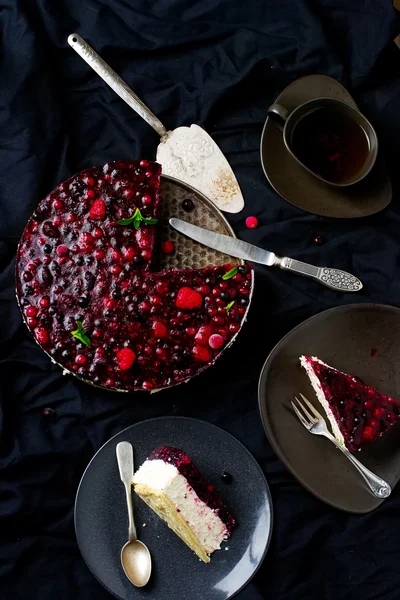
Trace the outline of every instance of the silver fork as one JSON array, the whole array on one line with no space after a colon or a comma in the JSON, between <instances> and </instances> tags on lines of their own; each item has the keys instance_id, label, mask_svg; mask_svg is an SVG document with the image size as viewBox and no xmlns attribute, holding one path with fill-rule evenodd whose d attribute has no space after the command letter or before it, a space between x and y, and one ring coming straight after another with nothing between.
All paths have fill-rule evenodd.
<instances>
[{"instance_id":1,"label":"silver fork","mask_svg":"<svg viewBox=\"0 0 400 600\"><path fill-rule=\"evenodd\" d=\"M295 398L297 405L291 401L292 406L297 416L302 424L310 433L323 436L330 440L350 461L354 465L366 482L373 495L379 498L387 498L391 493L391 488L389 484L369 470L350 453L345 446L341 445L329 431L325 420L312 404L306 399L304 395L300 393L303 403L296 397Z\"/></svg>"}]
</instances>

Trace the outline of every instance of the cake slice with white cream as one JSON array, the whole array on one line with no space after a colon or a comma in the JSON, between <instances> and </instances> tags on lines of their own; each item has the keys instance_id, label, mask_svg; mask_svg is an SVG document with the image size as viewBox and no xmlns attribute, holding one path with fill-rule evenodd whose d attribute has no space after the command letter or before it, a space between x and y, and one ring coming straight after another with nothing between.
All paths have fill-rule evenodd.
<instances>
[{"instance_id":1,"label":"cake slice with white cream","mask_svg":"<svg viewBox=\"0 0 400 600\"><path fill-rule=\"evenodd\" d=\"M232 530L236 523L231 511L225 506L213 487L205 478L183 450L167 446L164 446L153 452L134 475L133 482L135 491L159 517L163 519L174 532L206 563L210 562L209 554L221 548L221 543L230 537Z\"/></svg>"}]
</instances>

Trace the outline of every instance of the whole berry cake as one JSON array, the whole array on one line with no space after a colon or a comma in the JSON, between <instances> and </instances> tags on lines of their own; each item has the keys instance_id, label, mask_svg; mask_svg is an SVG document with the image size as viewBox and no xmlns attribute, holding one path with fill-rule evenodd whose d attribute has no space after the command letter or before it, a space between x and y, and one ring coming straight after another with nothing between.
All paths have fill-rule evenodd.
<instances>
[{"instance_id":1,"label":"whole berry cake","mask_svg":"<svg viewBox=\"0 0 400 600\"><path fill-rule=\"evenodd\" d=\"M232 512L225 506L213 487L205 478L186 453L182 450L168 446L164 446L153 452L134 475L133 482L135 491L150 507L161 518L166 521L169 527L206 563L210 562L209 554L221 548L221 543L230 537L236 522Z\"/></svg>"},{"instance_id":2,"label":"whole berry cake","mask_svg":"<svg viewBox=\"0 0 400 600\"><path fill-rule=\"evenodd\" d=\"M372 387L364 384L358 377L346 374L328 365L316 357L302 356L300 361L307 373L311 383L330 421L334 435L339 442L347 447L349 451L353 452L360 449L365 445L378 439L399 419L400 411L400 402L389 396L384 395Z\"/></svg>"},{"instance_id":3,"label":"whole berry cake","mask_svg":"<svg viewBox=\"0 0 400 600\"><path fill-rule=\"evenodd\" d=\"M118 161L83 171L60 185L41 202L26 227L19 245L16 265L17 297L25 320L36 340L55 362L89 382L112 389L150 391L170 386L189 379L213 363L238 332L247 312L253 281L252 270L248 267L233 268L229 265L179 271L172 270L151 274L156 234L161 168L157 163L144 161Z\"/></svg>"}]
</instances>

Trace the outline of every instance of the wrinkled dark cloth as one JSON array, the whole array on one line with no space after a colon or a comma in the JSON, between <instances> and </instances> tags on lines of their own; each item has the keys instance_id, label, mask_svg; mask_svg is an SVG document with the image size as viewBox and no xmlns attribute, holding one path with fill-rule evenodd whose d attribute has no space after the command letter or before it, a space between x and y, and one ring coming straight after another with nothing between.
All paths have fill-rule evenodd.
<instances>
[{"instance_id":1,"label":"wrinkled dark cloth","mask_svg":"<svg viewBox=\"0 0 400 600\"><path fill-rule=\"evenodd\" d=\"M293 479L276 457L266 440L258 413L257 382L264 359L280 337L309 316L337 305L362 301L400 305L400 213L399 202L400 108L400 52L391 40L400 32L400 25L390 0L202 0L0 0L0 414L0 597L9 600L104 600L111 597L89 573L78 550L73 527L73 504L79 480L90 458L109 437L136 421L160 415L186 415L210 421L229 431L246 445L262 466L271 488L275 512L274 532L268 555L253 581L239 595L240 600L340 600L398 600L400 596L399 488L377 511L360 517L342 513L318 501ZM186 385L153 396L108 394L62 375L31 338L21 320L14 296L14 260L17 242L36 204L58 183L83 168L116 159L154 158L158 135L124 104L65 43L68 33L78 31L133 88L169 128L197 122L211 134L231 162L246 198L245 212L228 218L242 238L283 254L320 264L336 264L359 275L367 285L359 297L335 294L307 280L274 270L257 269L256 291L249 319L236 344L213 368ZM300 76L321 72L337 78L347 87L376 128L389 167L394 190L393 203L381 214L360 220L334 220L306 214L285 202L269 186L260 167L259 143L267 108L284 87ZM259 229L246 230L243 219L252 213L260 219ZM47 406L57 412L54 420L41 414ZM324 238L322 247L311 244L316 233Z\"/></svg>"}]
</instances>

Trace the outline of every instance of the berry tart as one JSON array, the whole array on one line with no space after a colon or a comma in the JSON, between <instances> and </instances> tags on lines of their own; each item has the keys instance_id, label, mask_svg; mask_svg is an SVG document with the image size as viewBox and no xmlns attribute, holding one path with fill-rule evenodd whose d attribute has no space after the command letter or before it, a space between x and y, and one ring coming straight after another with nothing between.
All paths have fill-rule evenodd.
<instances>
[{"instance_id":1,"label":"berry tart","mask_svg":"<svg viewBox=\"0 0 400 600\"><path fill-rule=\"evenodd\" d=\"M161 169L157 163L142 160L133 162L118 161L84 171L61 184L40 203L26 227L18 248L16 266L17 297L23 316L35 339L54 361L70 372L93 384L123 391L141 390L153 391L186 381L212 364L234 339L246 316L253 286L253 273L251 267L226 265L199 269L172 270L150 273L155 248Z\"/></svg>"},{"instance_id":2,"label":"berry tart","mask_svg":"<svg viewBox=\"0 0 400 600\"><path fill-rule=\"evenodd\" d=\"M134 475L133 482L135 492L139 495L160 518L164 520L173 531L206 563L210 562L210 554L221 548L221 543L229 538L236 523L231 511L225 506L213 487L205 478L186 453L180 449L166 446L155 450Z\"/></svg>"},{"instance_id":3,"label":"berry tart","mask_svg":"<svg viewBox=\"0 0 400 600\"><path fill-rule=\"evenodd\" d=\"M364 384L358 377L344 373L328 365L316 357L302 356L300 360L301 365L306 371L313 388L329 419L335 438L351 452L359 450L365 445L376 440L395 424L400 414L400 402L389 396L384 395L372 387Z\"/></svg>"}]
</instances>

